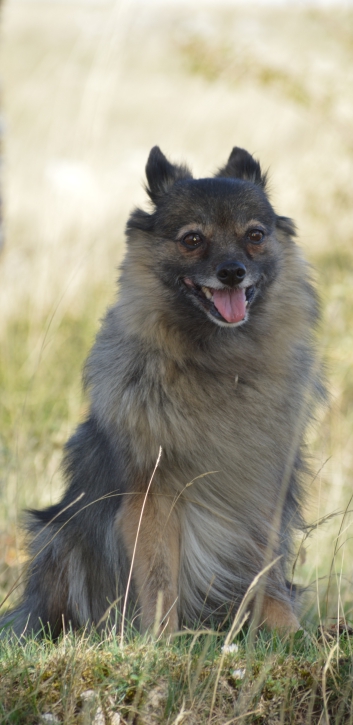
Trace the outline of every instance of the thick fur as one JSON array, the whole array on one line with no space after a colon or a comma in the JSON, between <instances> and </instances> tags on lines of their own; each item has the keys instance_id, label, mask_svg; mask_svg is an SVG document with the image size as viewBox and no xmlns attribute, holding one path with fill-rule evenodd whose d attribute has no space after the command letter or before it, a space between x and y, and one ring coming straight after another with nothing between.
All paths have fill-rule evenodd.
<instances>
[{"instance_id":1,"label":"thick fur","mask_svg":"<svg viewBox=\"0 0 353 725\"><path fill-rule=\"evenodd\" d=\"M222 624L230 611L237 608L253 579L269 564L258 608L258 621L294 630L299 626L292 605L286 577L295 531L302 528L303 482L303 437L315 397L320 393L313 332L317 318L317 304L306 263L293 239L296 231L291 220L276 215L266 194L266 178L257 162L243 149L234 148L226 165L213 178L194 180L188 168L171 164L157 147L152 149L146 168L149 195L154 208L148 213L136 208L127 223L127 253L121 269L117 302L108 312L85 368L85 381L91 400L89 416L67 443L64 464L67 486L60 504L29 514L30 556L23 602L3 619L19 635L48 624L55 634L71 622L73 627L104 626L122 610L132 558L132 579L128 594L128 610L144 630L153 626L156 616L169 632L185 623L192 626L206 620ZM242 266L255 289L244 320L231 325L206 310L188 281L218 289L217 270L230 262ZM187 247L186 234L196 232L202 243L194 249ZM163 453L146 499L145 493L161 446ZM264 239L252 243L248 229L263 230Z\"/></svg>"}]
</instances>

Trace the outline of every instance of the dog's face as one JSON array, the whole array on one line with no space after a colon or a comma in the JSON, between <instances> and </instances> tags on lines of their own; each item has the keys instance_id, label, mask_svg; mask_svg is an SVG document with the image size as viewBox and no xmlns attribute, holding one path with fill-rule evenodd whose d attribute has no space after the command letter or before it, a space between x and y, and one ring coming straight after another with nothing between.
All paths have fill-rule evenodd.
<instances>
[{"instance_id":1,"label":"dog's face","mask_svg":"<svg viewBox=\"0 0 353 725\"><path fill-rule=\"evenodd\" d=\"M187 168L171 165L156 146L151 152L146 169L149 186L147 190L155 206L152 215L136 210L128 222L128 234L137 228L145 232L147 245L153 253L154 264L162 281L175 296L175 301L184 313L187 306L189 315L205 316L213 323L222 327L235 327L243 324L248 320L251 308L262 296L266 287L275 279L281 258L279 241L276 236L276 227L294 234L290 221L276 215L265 193L266 178L261 173L259 164L243 149L234 149L226 166L213 178L193 179Z\"/></svg>"}]
</instances>

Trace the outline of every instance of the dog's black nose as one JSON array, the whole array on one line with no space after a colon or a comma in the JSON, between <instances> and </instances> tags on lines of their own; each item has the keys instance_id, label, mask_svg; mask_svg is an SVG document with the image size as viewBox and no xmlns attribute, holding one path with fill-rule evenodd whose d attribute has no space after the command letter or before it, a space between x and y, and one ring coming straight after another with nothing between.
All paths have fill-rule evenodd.
<instances>
[{"instance_id":1,"label":"dog's black nose","mask_svg":"<svg viewBox=\"0 0 353 725\"><path fill-rule=\"evenodd\" d=\"M217 277L219 281L228 286L233 287L239 284L244 278L246 274L246 269L244 265L240 262L236 261L230 261L221 264L217 266L216 273Z\"/></svg>"}]
</instances>

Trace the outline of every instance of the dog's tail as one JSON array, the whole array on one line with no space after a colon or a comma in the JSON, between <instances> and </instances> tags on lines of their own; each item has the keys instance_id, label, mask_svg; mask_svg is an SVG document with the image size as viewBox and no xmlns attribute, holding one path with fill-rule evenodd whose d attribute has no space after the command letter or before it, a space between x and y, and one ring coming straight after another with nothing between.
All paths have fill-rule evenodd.
<instances>
[{"instance_id":1,"label":"dog's tail","mask_svg":"<svg viewBox=\"0 0 353 725\"><path fill-rule=\"evenodd\" d=\"M117 534L116 517L122 498L123 489L121 485L122 467L117 447L93 419L89 419L78 428L66 447L64 462L64 471L68 485L62 501L41 511L29 511L27 527L29 538L29 562L26 574L26 583L22 602L0 619L1 632L13 631L19 638L22 634L38 634L48 629L55 638L65 626L76 628L99 623L110 605L118 599L118 593L124 592L128 566L126 556Z\"/></svg>"},{"instance_id":2,"label":"dog's tail","mask_svg":"<svg viewBox=\"0 0 353 725\"><path fill-rule=\"evenodd\" d=\"M0 617L0 640L13 635L19 639L29 633L33 633L40 630L40 618L35 616L31 611L28 605L30 603L25 601L16 608L9 611L4 616Z\"/></svg>"}]
</instances>

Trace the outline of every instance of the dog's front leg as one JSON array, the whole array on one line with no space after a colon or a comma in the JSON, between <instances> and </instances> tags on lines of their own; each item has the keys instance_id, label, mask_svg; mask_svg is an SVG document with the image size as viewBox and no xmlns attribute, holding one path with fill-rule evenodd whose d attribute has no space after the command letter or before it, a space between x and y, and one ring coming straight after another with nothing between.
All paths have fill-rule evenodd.
<instances>
[{"instance_id":1,"label":"dog's front leg","mask_svg":"<svg viewBox=\"0 0 353 725\"><path fill-rule=\"evenodd\" d=\"M132 574L141 611L141 631L154 628L158 631L173 632L178 629L178 615L177 610L180 552L180 527L178 517L173 507L173 499L162 495L150 494L145 501L144 495L139 493L126 495L119 519L119 527L129 560L133 563Z\"/></svg>"}]
</instances>

